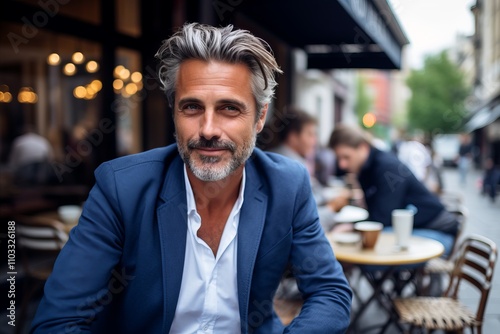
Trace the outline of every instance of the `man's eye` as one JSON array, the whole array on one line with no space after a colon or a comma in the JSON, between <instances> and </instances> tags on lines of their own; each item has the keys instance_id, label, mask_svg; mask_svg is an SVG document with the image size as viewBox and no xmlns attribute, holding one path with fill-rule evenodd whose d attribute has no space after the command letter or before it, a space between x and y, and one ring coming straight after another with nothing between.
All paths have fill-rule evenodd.
<instances>
[{"instance_id":1,"label":"man's eye","mask_svg":"<svg viewBox=\"0 0 500 334\"><path fill-rule=\"evenodd\" d=\"M240 109L238 107L230 105L226 105L228 106L224 106L221 108L220 109L225 112L229 114L235 114L240 112Z\"/></svg>"},{"instance_id":2,"label":"man's eye","mask_svg":"<svg viewBox=\"0 0 500 334\"><path fill-rule=\"evenodd\" d=\"M198 105L194 104L186 104L180 108L183 112L190 113L194 113L199 111L203 109Z\"/></svg>"}]
</instances>

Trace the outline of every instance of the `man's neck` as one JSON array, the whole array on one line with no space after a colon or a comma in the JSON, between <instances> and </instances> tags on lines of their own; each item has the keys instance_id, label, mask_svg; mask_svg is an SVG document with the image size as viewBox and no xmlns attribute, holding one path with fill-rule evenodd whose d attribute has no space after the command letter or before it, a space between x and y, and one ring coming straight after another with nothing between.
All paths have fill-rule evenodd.
<instances>
[{"instance_id":1,"label":"man's neck","mask_svg":"<svg viewBox=\"0 0 500 334\"><path fill-rule=\"evenodd\" d=\"M363 161L359 169L356 173L358 176L368 169L370 169L370 166L372 162L372 155L373 147L370 146L364 154Z\"/></svg>"},{"instance_id":2,"label":"man's neck","mask_svg":"<svg viewBox=\"0 0 500 334\"><path fill-rule=\"evenodd\" d=\"M243 174L244 166L241 166L227 177L224 179L217 181L211 181L209 182L198 179L188 167L187 169L187 173L191 186L198 211L202 210L208 212L212 212L228 206L233 206L238 197Z\"/></svg>"}]
</instances>

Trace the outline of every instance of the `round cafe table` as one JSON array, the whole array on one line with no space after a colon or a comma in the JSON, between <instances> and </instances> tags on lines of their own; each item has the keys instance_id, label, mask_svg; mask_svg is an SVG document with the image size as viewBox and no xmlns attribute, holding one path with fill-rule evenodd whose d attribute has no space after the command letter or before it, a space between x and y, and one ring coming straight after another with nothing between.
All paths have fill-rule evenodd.
<instances>
[{"instance_id":1,"label":"round cafe table","mask_svg":"<svg viewBox=\"0 0 500 334\"><path fill-rule=\"evenodd\" d=\"M347 243L337 242L334 234L329 234L328 236L336 257L339 261L359 265L384 265L391 266L415 264L424 262L442 255L444 251L444 246L439 242L428 238L413 236L410 239L409 249L399 250L396 246L394 233L382 232L379 237L375 246L373 249L362 249L361 242L351 243Z\"/></svg>"},{"instance_id":2,"label":"round cafe table","mask_svg":"<svg viewBox=\"0 0 500 334\"><path fill-rule=\"evenodd\" d=\"M373 291L372 295L366 300L362 300L353 288L353 292L361 304L356 312L353 312L353 316L349 330L351 332L357 332L355 326L357 326L359 319L368 306L373 300L377 300L382 307L387 311L389 318L387 322L382 326L381 333L392 323L400 327L393 312L391 299L394 294L400 293L403 289L414 277L416 270L415 268L401 267L402 266L421 264L433 258L441 256L444 251L444 247L440 242L427 238L416 236L411 236L408 249L401 250L396 246L394 233L390 232L382 232L379 236L376 244L373 249L363 249L360 241L351 243L343 242L347 238L340 238L340 235L333 233L328 234L328 238L334 251L336 258L342 263L346 263L357 266L375 266L376 270L360 270L361 274L365 277L372 287ZM393 275L398 268L405 268L411 275L403 280L395 280L393 291L384 291L384 283L389 280L394 280L397 275Z\"/></svg>"}]
</instances>

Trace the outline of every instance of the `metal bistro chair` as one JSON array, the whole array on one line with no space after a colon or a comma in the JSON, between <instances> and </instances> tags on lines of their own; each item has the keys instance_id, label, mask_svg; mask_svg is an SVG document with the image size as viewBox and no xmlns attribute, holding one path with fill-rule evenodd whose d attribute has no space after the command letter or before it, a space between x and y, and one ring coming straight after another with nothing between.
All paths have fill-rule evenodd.
<instances>
[{"instance_id":1,"label":"metal bistro chair","mask_svg":"<svg viewBox=\"0 0 500 334\"><path fill-rule=\"evenodd\" d=\"M439 196L441 203L445 206L447 210L453 212L462 207L463 205L464 200L462 195L455 192L447 191L443 191Z\"/></svg>"},{"instance_id":2,"label":"metal bistro chair","mask_svg":"<svg viewBox=\"0 0 500 334\"><path fill-rule=\"evenodd\" d=\"M401 322L411 325L410 332L415 327L420 327L429 330L435 330L456 331L470 328L472 333L476 327L478 333L481 333L484 314L491 286L492 277L497 257L497 245L486 237L475 235L468 237L461 243L460 252L454 267L447 290L442 297L418 297L398 299L394 300L393 306ZM459 291L465 281L479 290L480 296L475 314L458 300Z\"/></svg>"},{"instance_id":3,"label":"metal bistro chair","mask_svg":"<svg viewBox=\"0 0 500 334\"><path fill-rule=\"evenodd\" d=\"M457 216L458 225L458 229L451 252L445 257L430 259L418 274L417 281L417 291L419 295L428 295L430 291L430 286L433 278L437 276L440 281L439 287L442 287L442 280L443 276L449 276L453 270L458 251L459 241L462 236L468 216L468 210L462 205L454 209L456 210L450 212Z\"/></svg>"},{"instance_id":4,"label":"metal bistro chair","mask_svg":"<svg viewBox=\"0 0 500 334\"><path fill-rule=\"evenodd\" d=\"M20 254L22 266L24 270L25 278L23 297L19 314L19 322L16 328L16 333L21 333L26 320L29 303L34 294L41 288L49 276L52 272L54 261L62 248L68 239L68 235L64 228L64 224L58 220L35 216L17 216L15 220L16 222L16 234L17 244Z\"/></svg>"}]
</instances>

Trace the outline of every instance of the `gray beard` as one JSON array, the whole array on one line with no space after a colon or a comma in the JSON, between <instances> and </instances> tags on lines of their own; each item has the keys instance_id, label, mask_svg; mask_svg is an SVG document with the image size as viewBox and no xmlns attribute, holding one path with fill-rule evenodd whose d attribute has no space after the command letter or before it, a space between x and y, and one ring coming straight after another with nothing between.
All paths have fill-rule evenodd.
<instances>
[{"instance_id":1,"label":"gray beard","mask_svg":"<svg viewBox=\"0 0 500 334\"><path fill-rule=\"evenodd\" d=\"M221 157L205 156L201 155L200 160L204 166L201 167L197 166L191 157L192 151L186 146L181 145L178 140L177 135L176 138L177 144L180 155L184 162L197 178L203 181L208 182L220 181L226 178L246 162L251 155L256 145L256 135L254 135L250 142L244 143L241 153L235 152L231 157L230 161L221 167L210 166L218 163L221 161Z\"/></svg>"}]
</instances>

